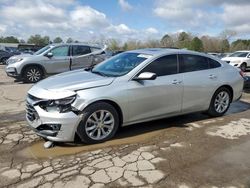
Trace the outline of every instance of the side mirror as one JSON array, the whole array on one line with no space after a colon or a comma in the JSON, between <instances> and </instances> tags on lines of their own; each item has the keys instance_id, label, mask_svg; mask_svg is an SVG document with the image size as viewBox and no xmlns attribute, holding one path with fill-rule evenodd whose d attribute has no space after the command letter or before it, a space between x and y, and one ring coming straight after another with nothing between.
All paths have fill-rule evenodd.
<instances>
[{"instance_id":1,"label":"side mirror","mask_svg":"<svg viewBox=\"0 0 250 188\"><path fill-rule=\"evenodd\" d=\"M246 57L249 58L250 58L250 54Z\"/></svg>"},{"instance_id":2,"label":"side mirror","mask_svg":"<svg viewBox=\"0 0 250 188\"><path fill-rule=\"evenodd\" d=\"M53 53L52 52L48 52L45 56L49 58L53 57Z\"/></svg>"},{"instance_id":3,"label":"side mirror","mask_svg":"<svg viewBox=\"0 0 250 188\"><path fill-rule=\"evenodd\" d=\"M157 77L158 76L154 73L148 72L144 72L138 75L138 76L133 79L134 80L138 81L141 80L155 80Z\"/></svg>"}]
</instances>

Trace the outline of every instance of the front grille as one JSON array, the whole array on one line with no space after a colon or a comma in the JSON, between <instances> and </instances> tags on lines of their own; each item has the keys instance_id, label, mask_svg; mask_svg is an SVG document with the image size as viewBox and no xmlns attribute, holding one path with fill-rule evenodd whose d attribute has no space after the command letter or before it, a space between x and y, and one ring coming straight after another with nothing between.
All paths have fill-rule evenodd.
<instances>
[{"instance_id":1,"label":"front grille","mask_svg":"<svg viewBox=\"0 0 250 188\"><path fill-rule=\"evenodd\" d=\"M26 102L26 112L27 118L31 121L33 121L39 118L39 117L35 109L30 103Z\"/></svg>"}]
</instances>

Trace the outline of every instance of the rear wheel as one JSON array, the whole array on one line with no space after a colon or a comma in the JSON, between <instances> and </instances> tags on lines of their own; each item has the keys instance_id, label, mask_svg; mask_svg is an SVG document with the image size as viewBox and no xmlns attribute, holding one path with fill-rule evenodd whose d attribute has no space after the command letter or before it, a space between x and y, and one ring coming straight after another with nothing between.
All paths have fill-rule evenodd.
<instances>
[{"instance_id":1,"label":"rear wheel","mask_svg":"<svg viewBox=\"0 0 250 188\"><path fill-rule=\"evenodd\" d=\"M246 63L242 63L240 67L240 68L244 73L246 71L247 65Z\"/></svg>"},{"instance_id":2,"label":"rear wheel","mask_svg":"<svg viewBox=\"0 0 250 188\"><path fill-rule=\"evenodd\" d=\"M35 83L39 81L43 78L43 71L41 70L42 69L36 66L31 66L26 68L25 69L23 73L25 83L26 82L31 83Z\"/></svg>"},{"instance_id":3,"label":"rear wheel","mask_svg":"<svg viewBox=\"0 0 250 188\"><path fill-rule=\"evenodd\" d=\"M119 117L117 112L115 108L111 105L107 103L103 102L99 102L91 105L85 109L83 113L82 120L79 125L77 129L77 133L83 142L88 143L99 143L107 140L113 137L117 131L117 130L119 126Z\"/></svg>"},{"instance_id":4,"label":"rear wheel","mask_svg":"<svg viewBox=\"0 0 250 188\"><path fill-rule=\"evenodd\" d=\"M211 116L216 117L221 116L226 113L229 107L232 100L232 95L229 89L225 87L221 87L223 88L219 88L215 93L210 103L210 106L208 110L208 114Z\"/></svg>"}]
</instances>

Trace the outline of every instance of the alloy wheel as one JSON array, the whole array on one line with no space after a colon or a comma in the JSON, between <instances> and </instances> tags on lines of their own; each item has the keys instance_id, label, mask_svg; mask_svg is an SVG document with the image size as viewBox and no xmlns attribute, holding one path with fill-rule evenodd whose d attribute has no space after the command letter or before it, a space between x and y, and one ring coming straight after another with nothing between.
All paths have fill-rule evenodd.
<instances>
[{"instance_id":1,"label":"alloy wheel","mask_svg":"<svg viewBox=\"0 0 250 188\"><path fill-rule=\"evenodd\" d=\"M216 112L221 113L225 112L227 109L229 105L230 101L230 97L228 93L229 92L224 91L220 91L222 92L219 92L215 99L214 105Z\"/></svg>"},{"instance_id":2,"label":"alloy wheel","mask_svg":"<svg viewBox=\"0 0 250 188\"><path fill-rule=\"evenodd\" d=\"M32 82L36 82L40 80L41 78L41 74L39 70L35 68L31 68L33 69L29 69L27 72L27 79Z\"/></svg>"},{"instance_id":3,"label":"alloy wheel","mask_svg":"<svg viewBox=\"0 0 250 188\"><path fill-rule=\"evenodd\" d=\"M109 111L105 110L98 110L100 111L96 111L90 115L86 122L85 130L87 135L92 139L95 140L102 140L109 136L112 131L113 131L115 123L115 120L113 116Z\"/></svg>"}]
</instances>

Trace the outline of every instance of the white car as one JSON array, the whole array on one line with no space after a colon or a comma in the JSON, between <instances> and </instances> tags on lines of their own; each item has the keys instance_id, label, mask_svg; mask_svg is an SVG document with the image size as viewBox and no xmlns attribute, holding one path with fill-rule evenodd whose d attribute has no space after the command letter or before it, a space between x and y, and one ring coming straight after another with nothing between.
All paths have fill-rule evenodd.
<instances>
[{"instance_id":1,"label":"white car","mask_svg":"<svg viewBox=\"0 0 250 188\"><path fill-rule=\"evenodd\" d=\"M228 63L233 66L240 68L242 71L246 71L246 69L250 68L250 51L237 51L235 52L229 56L227 57L222 58L222 61L224 61Z\"/></svg>"}]
</instances>

